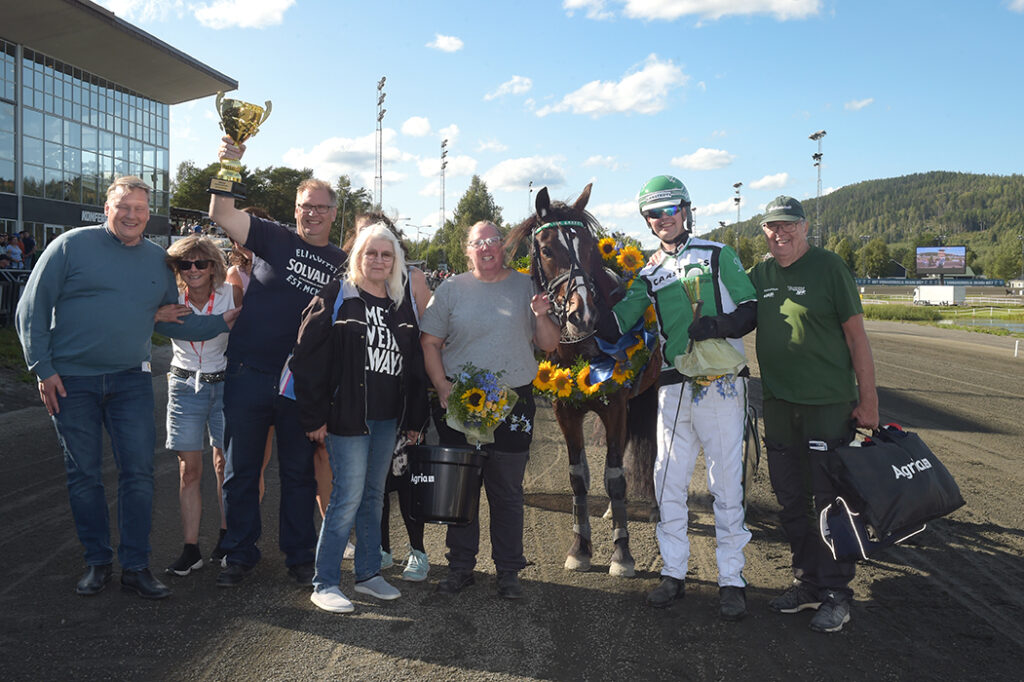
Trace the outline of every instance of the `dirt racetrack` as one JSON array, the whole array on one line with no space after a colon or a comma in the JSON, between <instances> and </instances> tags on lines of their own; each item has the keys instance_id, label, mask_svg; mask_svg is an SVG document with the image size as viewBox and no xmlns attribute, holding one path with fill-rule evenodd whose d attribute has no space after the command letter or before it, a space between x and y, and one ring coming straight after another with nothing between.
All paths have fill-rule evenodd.
<instances>
[{"instance_id":1,"label":"dirt racetrack","mask_svg":"<svg viewBox=\"0 0 1024 682\"><path fill-rule=\"evenodd\" d=\"M620 580L607 575L611 523L600 518L607 502L599 488L592 500L596 566L588 573L568 573L562 567L571 529L568 479L561 440L548 410L541 410L527 477L525 601L505 602L494 597L493 570L485 534L474 586L451 598L433 594L444 568L442 527L426 529L432 573L425 584L402 583L398 566L385 572L403 591L403 598L389 604L359 597L355 614L338 617L311 606L307 591L289 582L277 544L277 477L272 463L264 512L263 561L237 590L216 589L214 568L168 581L176 592L165 602L150 603L118 590L116 580L98 597L79 598L72 589L82 570L81 549L73 530L54 432L41 406L0 414L0 680L177 679L726 680L1024 680L1024 357L1013 358L1013 339L894 323L870 323L884 421L896 421L918 432L957 478L968 505L931 525L917 543L888 550L880 561L859 565L852 620L840 634L822 635L808 631L809 612L784 617L770 612L765 603L789 583L789 553L776 520L776 507L764 469L756 479L746 519L754 538L746 550L749 616L738 624L719 621L712 517L701 462L694 478L691 529L693 548L686 598L665 611L647 608L642 596L657 583L660 562L653 528L637 504L629 527L638 576ZM178 555L180 541L175 456L157 447L152 566L157 574ZM208 553L217 535L211 468L206 467L202 550ZM604 456L595 442L588 450L594 480L600 482ZM114 467L108 460L107 484L112 516L116 515ZM157 376L158 420L162 440L164 382ZM401 549L403 531L395 508L392 538ZM351 596L351 566L345 562L342 587ZM757 405L760 387L755 377L750 386Z\"/></svg>"}]
</instances>

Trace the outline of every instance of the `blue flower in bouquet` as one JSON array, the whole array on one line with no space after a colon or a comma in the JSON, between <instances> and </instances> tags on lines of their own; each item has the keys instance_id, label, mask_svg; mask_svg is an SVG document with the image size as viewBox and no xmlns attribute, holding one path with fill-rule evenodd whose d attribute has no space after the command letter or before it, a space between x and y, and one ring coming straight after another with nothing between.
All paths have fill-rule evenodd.
<instances>
[{"instance_id":1,"label":"blue flower in bouquet","mask_svg":"<svg viewBox=\"0 0 1024 682\"><path fill-rule=\"evenodd\" d=\"M477 368L470 363L459 369L448 402L446 420L449 426L465 434L469 440L477 445L494 442L493 431L509 415L519 396L510 388L500 383L502 372L493 372Z\"/></svg>"}]
</instances>

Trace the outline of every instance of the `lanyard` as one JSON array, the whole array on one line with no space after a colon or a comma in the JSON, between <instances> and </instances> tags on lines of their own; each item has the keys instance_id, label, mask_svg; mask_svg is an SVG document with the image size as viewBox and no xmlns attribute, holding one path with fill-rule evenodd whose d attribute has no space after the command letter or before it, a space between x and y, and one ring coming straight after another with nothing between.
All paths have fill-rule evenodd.
<instances>
[{"instance_id":1,"label":"lanyard","mask_svg":"<svg viewBox=\"0 0 1024 682\"><path fill-rule=\"evenodd\" d=\"M194 353L198 356L199 362L199 369L197 372L197 387L198 385L198 373L202 371L202 355L205 341L201 342L197 352L194 342L190 341L190 345ZM210 315L213 309L215 292L211 289L210 297L205 312L197 311L205 315ZM189 298L188 289L186 288L184 296L184 301L186 305L191 305Z\"/></svg>"}]
</instances>

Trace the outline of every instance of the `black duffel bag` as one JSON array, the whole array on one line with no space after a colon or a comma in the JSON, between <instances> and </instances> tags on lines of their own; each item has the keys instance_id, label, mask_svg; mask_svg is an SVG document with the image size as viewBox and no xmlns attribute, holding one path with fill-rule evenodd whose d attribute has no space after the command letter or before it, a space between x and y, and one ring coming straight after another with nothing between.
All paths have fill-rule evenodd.
<instances>
[{"instance_id":1,"label":"black duffel bag","mask_svg":"<svg viewBox=\"0 0 1024 682\"><path fill-rule=\"evenodd\" d=\"M874 432L869 439L857 445L840 446L829 452L824 459L826 470L849 505L857 511L873 536L883 542L900 536L928 521L948 514L965 504L957 484L947 469L915 433L903 430L898 425L890 424Z\"/></svg>"}]
</instances>

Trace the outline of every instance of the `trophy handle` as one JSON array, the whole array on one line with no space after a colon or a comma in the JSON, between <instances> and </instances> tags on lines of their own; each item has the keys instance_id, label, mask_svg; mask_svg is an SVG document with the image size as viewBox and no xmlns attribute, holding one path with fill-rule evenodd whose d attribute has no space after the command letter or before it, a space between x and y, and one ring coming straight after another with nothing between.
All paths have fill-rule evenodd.
<instances>
[{"instance_id":1,"label":"trophy handle","mask_svg":"<svg viewBox=\"0 0 1024 682\"><path fill-rule=\"evenodd\" d=\"M266 106L265 111L260 121L259 125L262 125L266 121L269 116L271 112L272 106L272 102L268 100L264 102Z\"/></svg>"},{"instance_id":2,"label":"trophy handle","mask_svg":"<svg viewBox=\"0 0 1024 682\"><path fill-rule=\"evenodd\" d=\"M221 113L221 105L224 98L224 91L218 91L215 102L215 107L218 113Z\"/></svg>"}]
</instances>

